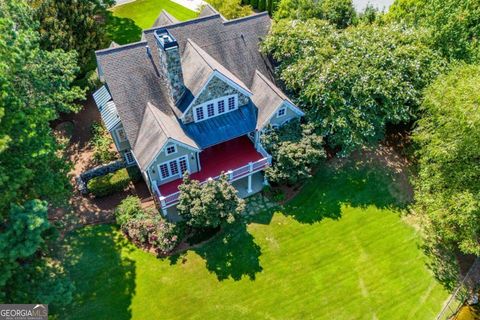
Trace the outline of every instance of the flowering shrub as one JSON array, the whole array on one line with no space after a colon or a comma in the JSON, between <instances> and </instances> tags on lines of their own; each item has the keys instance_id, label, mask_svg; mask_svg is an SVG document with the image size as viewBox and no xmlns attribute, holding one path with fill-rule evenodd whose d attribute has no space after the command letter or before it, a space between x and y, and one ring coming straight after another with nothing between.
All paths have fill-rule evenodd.
<instances>
[{"instance_id":1,"label":"flowering shrub","mask_svg":"<svg viewBox=\"0 0 480 320\"><path fill-rule=\"evenodd\" d=\"M135 219L129 220L122 225L121 229L127 236L130 239L138 246L148 249L154 249L157 253L164 254L170 253L180 241L183 237L183 230L182 228L159 217L151 217L153 218Z\"/></svg>"}]
</instances>

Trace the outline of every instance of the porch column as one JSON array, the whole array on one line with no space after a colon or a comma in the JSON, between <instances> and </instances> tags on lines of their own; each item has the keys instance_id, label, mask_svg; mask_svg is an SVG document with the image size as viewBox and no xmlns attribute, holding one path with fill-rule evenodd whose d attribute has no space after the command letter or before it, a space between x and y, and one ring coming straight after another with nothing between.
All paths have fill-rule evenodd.
<instances>
[{"instance_id":1,"label":"porch column","mask_svg":"<svg viewBox=\"0 0 480 320\"><path fill-rule=\"evenodd\" d=\"M164 207L166 206L165 197L161 196L159 198L162 212L164 216L167 216L167 209Z\"/></svg>"},{"instance_id":2,"label":"porch column","mask_svg":"<svg viewBox=\"0 0 480 320\"><path fill-rule=\"evenodd\" d=\"M248 176L248 187L247 192L250 193L253 191L252 188L252 178L253 164L251 161L249 164L249 170L250 174Z\"/></svg>"},{"instance_id":3,"label":"porch column","mask_svg":"<svg viewBox=\"0 0 480 320\"><path fill-rule=\"evenodd\" d=\"M251 173L248 177L248 187L247 191L248 193L252 193L253 189L252 191L252 176Z\"/></svg>"},{"instance_id":4,"label":"porch column","mask_svg":"<svg viewBox=\"0 0 480 320\"><path fill-rule=\"evenodd\" d=\"M265 186L269 185L269 183L265 174L264 173L263 179L264 177L263 181L263 185Z\"/></svg>"}]
</instances>

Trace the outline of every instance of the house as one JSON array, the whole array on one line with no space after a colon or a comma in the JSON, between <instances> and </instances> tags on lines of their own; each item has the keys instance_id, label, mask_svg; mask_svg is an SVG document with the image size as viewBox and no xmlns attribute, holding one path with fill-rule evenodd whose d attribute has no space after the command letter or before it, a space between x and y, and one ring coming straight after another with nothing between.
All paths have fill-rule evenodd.
<instances>
[{"instance_id":1,"label":"house","mask_svg":"<svg viewBox=\"0 0 480 320\"><path fill-rule=\"evenodd\" d=\"M271 157L264 149L259 140L259 133L268 126L279 126L303 114L274 83L270 61L259 52L259 43L267 34L272 23L266 12L234 20L226 20L210 6L205 6L198 18L181 23L163 10L152 28L143 31L141 41L121 46L117 45L96 52L99 74L105 85L93 94L106 127L111 133L118 151L128 165L137 165L164 215L173 214L178 200L178 188L184 172L188 171L192 178L201 181L217 177L224 171L243 198L261 190L264 181L263 172L271 163Z\"/></svg>"}]
</instances>

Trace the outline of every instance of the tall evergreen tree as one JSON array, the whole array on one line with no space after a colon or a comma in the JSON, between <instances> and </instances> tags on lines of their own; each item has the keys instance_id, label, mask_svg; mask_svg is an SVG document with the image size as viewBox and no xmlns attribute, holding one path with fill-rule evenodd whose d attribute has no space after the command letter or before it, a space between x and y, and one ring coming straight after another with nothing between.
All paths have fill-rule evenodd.
<instances>
[{"instance_id":1,"label":"tall evergreen tree","mask_svg":"<svg viewBox=\"0 0 480 320\"><path fill-rule=\"evenodd\" d=\"M94 50L104 47L106 44L106 37L104 24L107 14L107 8L115 2L112 0L78 0L74 1L52 0L35 0L34 5L36 19L40 22L38 30L40 31L41 47L48 50L59 49L66 51L76 50L78 54L78 60L82 73L94 68Z\"/></svg>"},{"instance_id":2,"label":"tall evergreen tree","mask_svg":"<svg viewBox=\"0 0 480 320\"><path fill-rule=\"evenodd\" d=\"M36 28L36 22L31 19L31 12L24 3L11 0L1 0L0 5L0 173L0 212L5 214L12 203L20 204L27 200L37 198L57 203L65 199L69 193L69 182L67 176L69 167L59 153L59 147L52 133L49 123L58 117L58 113L71 111L77 108L72 102L85 96L79 88L72 88L71 84L78 69L76 65L76 56L74 52L66 53L60 50L48 51L39 48L39 36L32 28Z\"/></svg>"},{"instance_id":3,"label":"tall evergreen tree","mask_svg":"<svg viewBox=\"0 0 480 320\"><path fill-rule=\"evenodd\" d=\"M259 0L258 5L258 10L262 12L265 11L266 7L266 0Z\"/></svg>"},{"instance_id":4,"label":"tall evergreen tree","mask_svg":"<svg viewBox=\"0 0 480 320\"><path fill-rule=\"evenodd\" d=\"M72 88L71 84L78 69L76 65L76 54L72 52L66 53L61 50L48 51L40 49L40 39L35 27L39 26L32 18L32 12L24 1L12 0L0 0L0 216L0 302L51 303L55 305L67 303L71 300L72 285L64 273L61 264L48 256L47 243L55 232L47 218L47 203L38 199L48 200L57 203L64 201L69 194L69 182L67 176L69 167L61 156L61 151L51 131L49 123L58 117L58 113L75 110L74 100L82 98L85 94L78 88Z\"/></svg>"}]
</instances>

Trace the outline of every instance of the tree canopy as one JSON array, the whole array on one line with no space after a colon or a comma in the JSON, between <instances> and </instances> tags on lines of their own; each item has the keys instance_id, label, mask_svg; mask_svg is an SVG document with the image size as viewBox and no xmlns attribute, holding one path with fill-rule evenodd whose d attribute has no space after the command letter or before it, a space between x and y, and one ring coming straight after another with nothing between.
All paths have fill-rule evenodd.
<instances>
[{"instance_id":1,"label":"tree canopy","mask_svg":"<svg viewBox=\"0 0 480 320\"><path fill-rule=\"evenodd\" d=\"M339 28L345 28L353 23L356 15L353 5L352 0L322 0L318 1L308 0L281 0L275 12L274 17L277 21L283 19L301 20L316 19L323 19L328 21Z\"/></svg>"},{"instance_id":2,"label":"tree canopy","mask_svg":"<svg viewBox=\"0 0 480 320\"><path fill-rule=\"evenodd\" d=\"M70 51L75 50L78 55L78 61L83 73L95 67L94 50L99 49L105 46L107 42L104 23L107 16L107 8L115 2L114 0L79 0L73 1L51 0L35 0L32 4L35 9L35 19L39 21L40 44L42 48L47 50L62 49L65 51Z\"/></svg>"},{"instance_id":3,"label":"tree canopy","mask_svg":"<svg viewBox=\"0 0 480 320\"><path fill-rule=\"evenodd\" d=\"M433 48L437 49L441 54L450 59L463 60L469 62L480 62L480 2L476 0L396 0L390 9L387 15L387 20L404 22L417 27L423 27L429 29Z\"/></svg>"},{"instance_id":4,"label":"tree canopy","mask_svg":"<svg viewBox=\"0 0 480 320\"><path fill-rule=\"evenodd\" d=\"M323 138L315 133L312 125L303 125L302 127L297 119L275 130L271 129L264 133L261 137L262 144L272 156L273 160L272 166L265 171L269 181L277 183L286 183L291 185L309 178L313 169L320 161L326 157L323 147Z\"/></svg>"},{"instance_id":5,"label":"tree canopy","mask_svg":"<svg viewBox=\"0 0 480 320\"><path fill-rule=\"evenodd\" d=\"M269 35L263 44L263 50L271 54L278 63L278 74L288 88L295 93L301 106L308 112L308 116L322 136L326 136L330 147L341 147L342 153L346 154L362 145L374 143L383 137L386 124L407 122L415 119L422 96L422 91L443 69L444 63L440 56L425 45L424 34L411 28L405 28L399 25L361 25L340 31L336 30L325 21L314 19L303 21L284 19L275 23Z\"/></svg>"},{"instance_id":6,"label":"tree canopy","mask_svg":"<svg viewBox=\"0 0 480 320\"><path fill-rule=\"evenodd\" d=\"M426 91L425 100L422 106L422 116L412 138L420 147L418 151L419 173L415 185L415 212L421 216L428 249L435 257L460 251L466 254L480 255L480 105L480 66L465 65L456 67L449 73L438 78Z\"/></svg>"},{"instance_id":7,"label":"tree canopy","mask_svg":"<svg viewBox=\"0 0 480 320\"><path fill-rule=\"evenodd\" d=\"M202 185L196 180L191 180L186 173L184 177L183 182L179 187L180 192L179 201L177 208L180 216L185 220L187 225L198 228L210 227L214 228L226 223L232 223L238 218L243 211L245 206L244 201L238 197L236 189L229 183L226 175L222 174L218 180L209 180Z\"/></svg>"},{"instance_id":8,"label":"tree canopy","mask_svg":"<svg viewBox=\"0 0 480 320\"><path fill-rule=\"evenodd\" d=\"M25 200L37 198L57 203L65 199L69 193L70 186L67 176L69 167L59 152L59 147L52 133L49 122L58 117L59 112L78 110L73 101L84 97L84 93L78 88L70 86L77 72L76 57L75 53L58 50L48 51L40 49L38 33L34 32L35 21L31 20L31 12L23 2L0 1L0 85L1 89L0 102L0 187L0 211L6 214L11 203L21 204Z\"/></svg>"},{"instance_id":9,"label":"tree canopy","mask_svg":"<svg viewBox=\"0 0 480 320\"><path fill-rule=\"evenodd\" d=\"M49 256L48 244L55 232L47 217L47 203L39 200L47 200L52 204L59 204L64 202L70 194L70 185L67 177L69 166L62 155L61 149L52 133L50 122L58 117L59 113L77 110L74 100L84 98L84 92L71 84L78 70L75 53L58 50L47 51L40 48L40 38L36 30L37 22L32 19L33 13L24 1L0 0L0 191L0 301L9 302L37 303L39 301L56 305L67 304L71 301L73 288L60 263Z\"/></svg>"}]
</instances>

